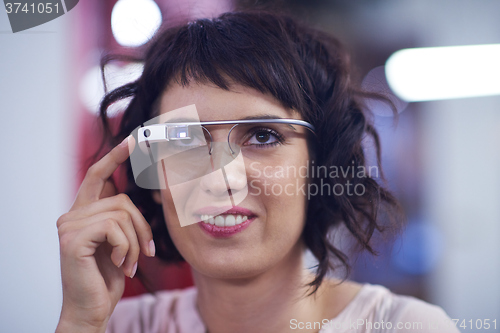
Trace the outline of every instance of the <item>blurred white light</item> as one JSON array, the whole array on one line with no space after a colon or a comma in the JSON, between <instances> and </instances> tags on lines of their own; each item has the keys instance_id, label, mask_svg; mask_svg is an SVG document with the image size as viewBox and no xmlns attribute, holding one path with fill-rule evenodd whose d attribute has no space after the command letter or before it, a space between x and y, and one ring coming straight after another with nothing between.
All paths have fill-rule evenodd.
<instances>
[{"instance_id":1,"label":"blurred white light","mask_svg":"<svg viewBox=\"0 0 500 333\"><path fill-rule=\"evenodd\" d=\"M408 103L395 96L389 87L387 81L385 74L385 66L380 66L371 70L364 78L362 82L362 88L366 91L375 93L385 97L391 101L396 109L397 113L401 113L408 105ZM391 107L391 105L384 101L371 98L365 100L367 108L374 114L378 116L389 117L394 117L394 111Z\"/></svg>"},{"instance_id":2,"label":"blurred white light","mask_svg":"<svg viewBox=\"0 0 500 333\"><path fill-rule=\"evenodd\" d=\"M99 66L94 66L87 71L80 84L79 91L80 98L86 109L97 114L99 111L100 103L104 96L104 86L102 80L101 71ZM108 92L138 79L142 73L143 69L143 64L128 64L122 67L112 64L105 66L105 71L106 83ZM108 116L114 116L125 109L130 101L130 97L115 103L108 108Z\"/></svg>"},{"instance_id":3,"label":"blurred white light","mask_svg":"<svg viewBox=\"0 0 500 333\"><path fill-rule=\"evenodd\" d=\"M113 8L111 18L111 26L113 34L116 40L120 45L128 47L134 47L142 45L148 41L160 27L162 19L161 11L156 3L152 0L118 0Z\"/></svg>"},{"instance_id":4,"label":"blurred white light","mask_svg":"<svg viewBox=\"0 0 500 333\"><path fill-rule=\"evenodd\" d=\"M500 44L493 44L489 45L478 45L443 47L406 49L395 52L386 62L386 75L390 88L401 98L407 101L424 101L495 95L500 94Z\"/></svg>"}]
</instances>

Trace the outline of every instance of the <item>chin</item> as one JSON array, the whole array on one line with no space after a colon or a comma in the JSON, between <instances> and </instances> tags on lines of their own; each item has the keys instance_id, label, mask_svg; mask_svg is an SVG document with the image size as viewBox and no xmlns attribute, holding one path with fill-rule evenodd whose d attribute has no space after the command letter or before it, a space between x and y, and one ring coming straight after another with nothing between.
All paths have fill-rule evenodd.
<instances>
[{"instance_id":1,"label":"chin","mask_svg":"<svg viewBox=\"0 0 500 333\"><path fill-rule=\"evenodd\" d=\"M230 254L228 255L221 255L214 258L205 258L202 263L198 258L197 262L190 265L199 273L212 278L221 279L244 279L253 277L258 275L265 271L268 268L262 260L256 257L254 258L241 258L243 257L236 258Z\"/></svg>"}]
</instances>

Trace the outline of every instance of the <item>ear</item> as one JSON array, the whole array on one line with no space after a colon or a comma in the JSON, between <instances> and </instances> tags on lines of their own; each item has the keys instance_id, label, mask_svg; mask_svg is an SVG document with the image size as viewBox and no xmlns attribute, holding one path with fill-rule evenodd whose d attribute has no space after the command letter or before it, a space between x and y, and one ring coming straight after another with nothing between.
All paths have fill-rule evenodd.
<instances>
[{"instance_id":1,"label":"ear","mask_svg":"<svg viewBox=\"0 0 500 333\"><path fill-rule=\"evenodd\" d=\"M152 193L152 197L155 202L160 205L162 204L162 199L161 192L158 190L153 190Z\"/></svg>"}]
</instances>

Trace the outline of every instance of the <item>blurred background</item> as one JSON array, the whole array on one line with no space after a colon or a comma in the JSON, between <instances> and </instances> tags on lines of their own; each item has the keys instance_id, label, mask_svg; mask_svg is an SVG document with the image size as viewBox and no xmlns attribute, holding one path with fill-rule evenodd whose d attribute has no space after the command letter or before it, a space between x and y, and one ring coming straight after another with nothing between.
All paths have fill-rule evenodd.
<instances>
[{"instance_id":1,"label":"blurred background","mask_svg":"<svg viewBox=\"0 0 500 333\"><path fill-rule=\"evenodd\" d=\"M396 124L385 106L375 103L371 104L382 139L383 163L388 184L402 202L408 217L407 230L395 240L380 239L378 258L362 255L355 261L352 279L386 286L398 293L414 296L441 306L451 317L468 322L466 331L479 331L475 320L500 320L500 95L492 93L403 101L394 96L387 84L384 67L391 56L400 49L500 43L500 1L492 0L295 0L282 2L268 1L259 3L289 12L337 36L351 52L357 78L366 88L389 93L398 106L399 118ZM5 11L0 9L0 121L4 126L1 132L0 201L0 332L51 332L56 328L62 299L56 219L69 209L83 175L86 159L94 152L98 139L95 117L103 90L98 67L101 56L108 52L124 53L146 41L161 20L173 25L186 18L210 17L238 7L252 7L255 3L225 0L84 0L66 14L41 26L13 34ZM170 278L155 283L157 288L177 288L192 284L188 266L166 267L156 262L144 261L142 265L145 272L154 276L165 274ZM140 74L141 67L117 63L106 68L110 89L132 80ZM455 68L460 78L483 63L480 59L471 58ZM145 291L138 281L128 282L125 297ZM435 83L432 70L423 85ZM123 105L116 105L113 111L118 120ZM500 58L490 68L498 73ZM500 89L500 75L491 84ZM470 79L475 87L481 82Z\"/></svg>"}]
</instances>

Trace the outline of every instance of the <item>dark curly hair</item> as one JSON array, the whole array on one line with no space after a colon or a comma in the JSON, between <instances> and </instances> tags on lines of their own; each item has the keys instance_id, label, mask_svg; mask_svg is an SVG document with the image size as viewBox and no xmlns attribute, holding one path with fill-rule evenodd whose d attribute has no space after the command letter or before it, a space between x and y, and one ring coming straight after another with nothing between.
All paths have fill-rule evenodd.
<instances>
[{"instance_id":1,"label":"dark curly hair","mask_svg":"<svg viewBox=\"0 0 500 333\"><path fill-rule=\"evenodd\" d=\"M140 52L141 56L118 58L144 62L144 71L139 79L108 93L101 104L100 113L105 135L104 141L114 145L126 137L137 127L155 116L155 104L169 82L174 81L185 86L192 80L202 83L211 83L228 91L233 83L253 88L263 93L269 93L282 103L284 107L296 110L316 128L316 141L309 144L315 166L338 167L365 167L366 159L362 142L367 135L372 138L380 167L380 148L379 137L370 120L370 114L362 102L367 98L385 98L362 91L353 83L348 55L338 40L326 33L298 22L289 16L259 11L228 12L214 19L201 19L176 27L162 29ZM392 195L373 178L348 175L323 179L333 187L337 184L362 184L365 189L364 195L324 195L311 197L307 210L307 220L302 235L304 243L318 261L315 280L310 283L315 293L329 270L336 268L335 262L340 262L349 271L348 256L333 245L329 233L332 228L344 224L362 249L376 253L370 241L375 231L383 231L386 219L397 222L401 221L401 211L398 203ZM178 262L183 260L168 234L161 206L152 199L152 191L136 187L130 164L127 168L128 187L126 192L151 224L159 258L169 262ZM128 97L133 97L124 113L117 133L113 134L106 112L111 104ZM117 58L107 57L102 61L102 69L110 61ZM319 182L318 178L309 181Z\"/></svg>"}]
</instances>

